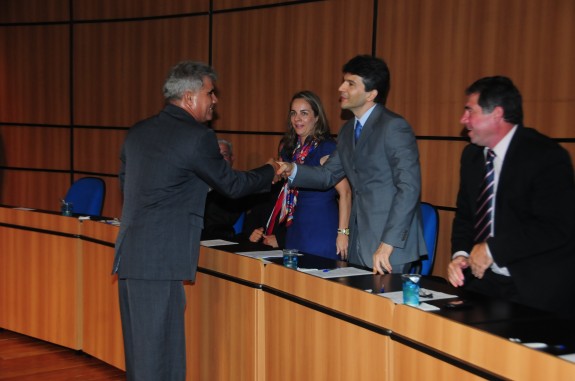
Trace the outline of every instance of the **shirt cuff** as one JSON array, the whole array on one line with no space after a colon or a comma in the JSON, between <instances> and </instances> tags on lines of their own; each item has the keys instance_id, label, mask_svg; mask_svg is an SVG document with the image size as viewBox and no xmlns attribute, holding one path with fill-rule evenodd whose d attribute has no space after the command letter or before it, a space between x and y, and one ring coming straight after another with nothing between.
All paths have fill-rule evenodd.
<instances>
[{"instance_id":1,"label":"shirt cuff","mask_svg":"<svg viewBox=\"0 0 575 381\"><path fill-rule=\"evenodd\" d=\"M486 242L486 250L487 254L491 260L492 259L493 259L490 249L488 244Z\"/></svg>"},{"instance_id":2,"label":"shirt cuff","mask_svg":"<svg viewBox=\"0 0 575 381\"><path fill-rule=\"evenodd\" d=\"M295 179L297 172L297 168L298 168L296 164L294 162L294 168L291 174L288 178L288 179L290 183Z\"/></svg>"},{"instance_id":3,"label":"shirt cuff","mask_svg":"<svg viewBox=\"0 0 575 381\"><path fill-rule=\"evenodd\" d=\"M469 257L469 253L468 253L464 251L458 251L452 255L452 260L460 256L463 256L467 258Z\"/></svg>"},{"instance_id":4,"label":"shirt cuff","mask_svg":"<svg viewBox=\"0 0 575 381\"><path fill-rule=\"evenodd\" d=\"M452 255L452 260L460 256L469 257L469 253L468 253L464 251L458 251ZM488 245L486 243L486 251L488 256L492 259L493 259L491 252Z\"/></svg>"}]
</instances>

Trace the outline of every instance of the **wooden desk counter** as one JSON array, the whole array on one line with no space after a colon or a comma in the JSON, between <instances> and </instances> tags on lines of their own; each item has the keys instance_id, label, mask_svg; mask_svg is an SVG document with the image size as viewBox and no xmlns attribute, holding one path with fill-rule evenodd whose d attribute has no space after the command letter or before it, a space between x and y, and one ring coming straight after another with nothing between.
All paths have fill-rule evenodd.
<instances>
[{"instance_id":1,"label":"wooden desk counter","mask_svg":"<svg viewBox=\"0 0 575 381\"><path fill-rule=\"evenodd\" d=\"M119 307L117 276L111 274L114 255L114 245L119 227L101 222L85 220L81 224L81 233L82 281L82 331L83 341L82 350L87 353L120 369L125 369L122 334Z\"/></svg>"},{"instance_id":2,"label":"wooden desk counter","mask_svg":"<svg viewBox=\"0 0 575 381\"><path fill-rule=\"evenodd\" d=\"M76 217L64 217L59 214L33 210L29 210L7 207L0 207L0 223L8 225L14 225L25 228L29 230L36 229L57 234L67 234L76 236L80 234L80 226Z\"/></svg>"},{"instance_id":3,"label":"wooden desk counter","mask_svg":"<svg viewBox=\"0 0 575 381\"><path fill-rule=\"evenodd\" d=\"M267 265L265 272L265 287L277 290L305 301L310 302L348 316L359 322L361 321L384 329L391 327L393 318L394 303L390 300L356 288L350 287L342 282L338 282L310 275L300 271L296 271L279 265Z\"/></svg>"},{"instance_id":4,"label":"wooden desk counter","mask_svg":"<svg viewBox=\"0 0 575 381\"><path fill-rule=\"evenodd\" d=\"M186 328L188 355L188 380L342 380L387 380L420 379L474 379L483 377L517 379L575 379L575 363L508 341L505 335L509 332L537 341L562 340L570 349L575 348L575 335L566 340L560 330L571 329L570 321L550 334L536 324L551 325L558 322L548 315L506 302L476 299L478 308L463 312L427 312L401 305L395 306L392 301L370 293L363 289L394 291L401 289L398 275L368 275L328 280L273 264L214 248L202 247L196 281L185 285L187 301ZM85 221L53 214L0 207L0 327L84 351L123 370L124 362L116 278L111 273L117 227L100 222ZM444 280L423 278L424 287L448 287Z\"/></svg>"},{"instance_id":5,"label":"wooden desk counter","mask_svg":"<svg viewBox=\"0 0 575 381\"><path fill-rule=\"evenodd\" d=\"M398 304L395 308L393 330L393 369L394 379L424 379L432 374L437 379L456 379L460 380L477 379L484 377L494 379L535 380L566 380L575 378L575 364L562 359L510 341L506 338L493 335L481 329L455 321L433 313L425 312L415 308Z\"/></svg>"},{"instance_id":6,"label":"wooden desk counter","mask_svg":"<svg viewBox=\"0 0 575 381\"><path fill-rule=\"evenodd\" d=\"M265 300L266 380L385 380L389 378L390 341L388 328L392 322L394 303L389 300L358 289L287 268L280 265L272 264L265 267Z\"/></svg>"},{"instance_id":7,"label":"wooden desk counter","mask_svg":"<svg viewBox=\"0 0 575 381\"><path fill-rule=\"evenodd\" d=\"M81 222L81 236L87 240L98 241L100 244L111 247L114 247L117 235L119 231L119 227L102 221L85 220Z\"/></svg>"},{"instance_id":8,"label":"wooden desk counter","mask_svg":"<svg viewBox=\"0 0 575 381\"><path fill-rule=\"evenodd\" d=\"M188 365L187 380L265 380L264 364L261 359L265 358L263 330L264 323L263 294L261 287L263 282L264 266L263 261L208 247L201 247L198 272L195 283L186 285L187 304L186 313L186 326Z\"/></svg>"},{"instance_id":9,"label":"wooden desk counter","mask_svg":"<svg viewBox=\"0 0 575 381\"><path fill-rule=\"evenodd\" d=\"M58 215L0 207L0 327L75 349L81 349L81 333L79 315L81 311L81 280L80 273L81 261L78 236L80 227L77 219Z\"/></svg>"}]
</instances>

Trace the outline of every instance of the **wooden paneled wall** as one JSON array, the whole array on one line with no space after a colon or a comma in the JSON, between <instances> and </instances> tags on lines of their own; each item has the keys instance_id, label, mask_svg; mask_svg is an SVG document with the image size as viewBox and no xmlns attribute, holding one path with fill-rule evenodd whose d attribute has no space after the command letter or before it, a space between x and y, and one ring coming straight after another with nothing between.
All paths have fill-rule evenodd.
<instances>
[{"instance_id":1,"label":"wooden paneled wall","mask_svg":"<svg viewBox=\"0 0 575 381\"><path fill-rule=\"evenodd\" d=\"M442 275L449 256L449 238L459 174L459 155L466 143L461 137L459 119L465 99L462 91L478 77L500 74L512 77L524 95L525 123L557 139L574 155L575 139L569 117L575 112L575 100L571 89L575 88L575 3L571 0L339 0L305 1L251 0L3 0L0 5L0 203L55 211L72 180L84 176L101 176L107 183L104 215L120 217L122 200L116 176L120 146L129 127L136 121L156 113L163 105L161 89L166 73L174 63L186 59L210 62L219 73L217 119L212 124L219 136L233 142L237 169L247 169L261 164L275 154L278 141L285 130L285 119L291 94L306 88L319 94L327 111L333 133L337 133L343 122L337 99L343 63L356 54L374 54L386 59L392 74L392 87L387 106L408 118L418 136L423 178L422 200L441 206L441 228L435 274Z\"/></svg>"}]
</instances>

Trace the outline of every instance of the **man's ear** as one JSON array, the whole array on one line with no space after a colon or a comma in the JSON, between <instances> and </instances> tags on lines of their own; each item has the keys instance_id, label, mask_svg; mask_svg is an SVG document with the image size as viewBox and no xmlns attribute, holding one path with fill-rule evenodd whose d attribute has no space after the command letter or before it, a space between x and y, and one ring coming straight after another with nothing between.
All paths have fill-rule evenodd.
<instances>
[{"instance_id":1,"label":"man's ear","mask_svg":"<svg viewBox=\"0 0 575 381\"><path fill-rule=\"evenodd\" d=\"M185 102L190 106L193 107L195 107L197 102L197 93L190 91L186 91L184 97Z\"/></svg>"},{"instance_id":2,"label":"man's ear","mask_svg":"<svg viewBox=\"0 0 575 381\"><path fill-rule=\"evenodd\" d=\"M373 101L374 102L377 97L378 93L378 90L374 89L368 92L367 100L369 101Z\"/></svg>"},{"instance_id":3,"label":"man's ear","mask_svg":"<svg viewBox=\"0 0 575 381\"><path fill-rule=\"evenodd\" d=\"M493 109L492 114L493 116L498 119L504 119L504 110L501 106L497 106Z\"/></svg>"}]
</instances>

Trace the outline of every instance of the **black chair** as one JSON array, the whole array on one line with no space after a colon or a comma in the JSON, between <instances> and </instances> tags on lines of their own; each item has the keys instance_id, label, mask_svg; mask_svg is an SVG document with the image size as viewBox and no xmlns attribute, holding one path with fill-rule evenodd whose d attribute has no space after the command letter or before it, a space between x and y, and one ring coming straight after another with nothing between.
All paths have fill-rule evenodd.
<instances>
[{"instance_id":1,"label":"black chair","mask_svg":"<svg viewBox=\"0 0 575 381\"><path fill-rule=\"evenodd\" d=\"M85 177L79 179L72 184L68 190L66 195L64 201L72 203L72 209L74 214L96 216L100 216L102 212L105 195L105 183L102 179L95 177Z\"/></svg>"}]
</instances>

